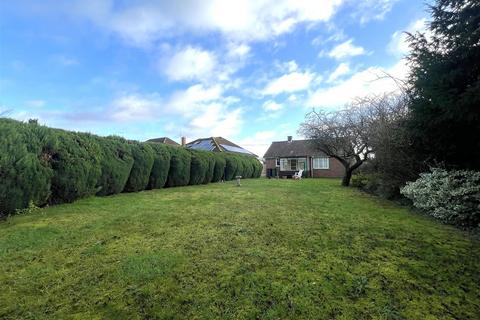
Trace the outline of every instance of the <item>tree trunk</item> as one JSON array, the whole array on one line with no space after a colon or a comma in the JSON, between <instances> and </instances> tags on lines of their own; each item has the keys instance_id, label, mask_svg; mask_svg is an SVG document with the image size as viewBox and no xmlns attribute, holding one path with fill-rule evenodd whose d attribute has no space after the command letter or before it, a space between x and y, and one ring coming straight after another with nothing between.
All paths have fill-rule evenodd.
<instances>
[{"instance_id":1,"label":"tree trunk","mask_svg":"<svg viewBox=\"0 0 480 320\"><path fill-rule=\"evenodd\" d=\"M350 184L350 182L352 175L353 170L350 168L346 168L345 174L342 180L342 186L348 187Z\"/></svg>"}]
</instances>

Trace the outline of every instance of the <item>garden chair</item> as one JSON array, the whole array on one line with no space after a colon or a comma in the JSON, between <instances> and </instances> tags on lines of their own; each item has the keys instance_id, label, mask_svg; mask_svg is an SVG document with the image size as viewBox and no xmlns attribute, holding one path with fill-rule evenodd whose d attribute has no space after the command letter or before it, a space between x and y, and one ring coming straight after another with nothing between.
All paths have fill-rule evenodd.
<instances>
[{"instance_id":1,"label":"garden chair","mask_svg":"<svg viewBox=\"0 0 480 320\"><path fill-rule=\"evenodd\" d=\"M293 175L293 179L298 180L299 180L303 177L302 176L304 170L302 169L300 170Z\"/></svg>"}]
</instances>

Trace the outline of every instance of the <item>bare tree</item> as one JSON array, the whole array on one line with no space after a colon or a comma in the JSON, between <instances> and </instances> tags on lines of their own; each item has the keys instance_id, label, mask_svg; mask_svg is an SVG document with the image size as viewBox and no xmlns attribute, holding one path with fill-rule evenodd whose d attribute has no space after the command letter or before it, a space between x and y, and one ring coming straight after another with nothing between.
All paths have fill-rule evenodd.
<instances>
[{"instance_id":1,"label":"bare tree","mask_svg":"<svg viewBox=\"0 0 480 320\"><path fill-rule=\"evenodd\" d=\"M305 120L300 126L299 133L312 140L316 148L330 157L337 159L345 168L345 174L342 180L342 186L348 186L354 171L370 158L374 154L376 142L384 131L382 128L396 119L403 116L406 111L405 95L397 95L388 94L377 96L369 96L357 99L340 111L313 111L307 114Z\"/></svg>"}]
</instances>

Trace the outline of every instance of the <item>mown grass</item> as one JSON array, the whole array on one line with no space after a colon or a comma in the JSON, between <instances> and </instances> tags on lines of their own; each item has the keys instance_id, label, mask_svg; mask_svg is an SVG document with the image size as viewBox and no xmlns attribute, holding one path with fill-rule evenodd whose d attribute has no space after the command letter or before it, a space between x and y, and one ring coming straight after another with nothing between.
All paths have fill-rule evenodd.
<instances>
[{"instance_id":1,"label":"mown grass","mask_svg":"<svg viewBox=\"0 0 480 320\"><path fill-rule=\"evenodd\" d=\"M0 224L0 319L168 319L173 318L201 319L480 319L480 243L463 232L352 189L340 187L338 180L244 180L240 188L231 183L222 183L89 198L77 202L43 209L34 214L12 217Z\"/></svg>"}]
</instances>

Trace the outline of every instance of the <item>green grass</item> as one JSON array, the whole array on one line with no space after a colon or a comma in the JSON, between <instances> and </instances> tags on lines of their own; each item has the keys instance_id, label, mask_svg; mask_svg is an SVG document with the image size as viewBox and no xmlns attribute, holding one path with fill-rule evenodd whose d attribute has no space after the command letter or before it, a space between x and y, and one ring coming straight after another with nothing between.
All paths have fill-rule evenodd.
<instances>
[{"instance_id":1,"label":"green grass","mask_svg":"<svg viewBox=\"0 0 480 320\"><path fill-rule=\"evenodd\" d=\"M0 318L43 319L165 319L174 318L199 319L480 319L480 243L465 233L353 189L341 188L337 180L244 180L239 188L230 182L91 198L43 209L33 214L12 217L0 224Z\"/></svg>"}]
</instances>

